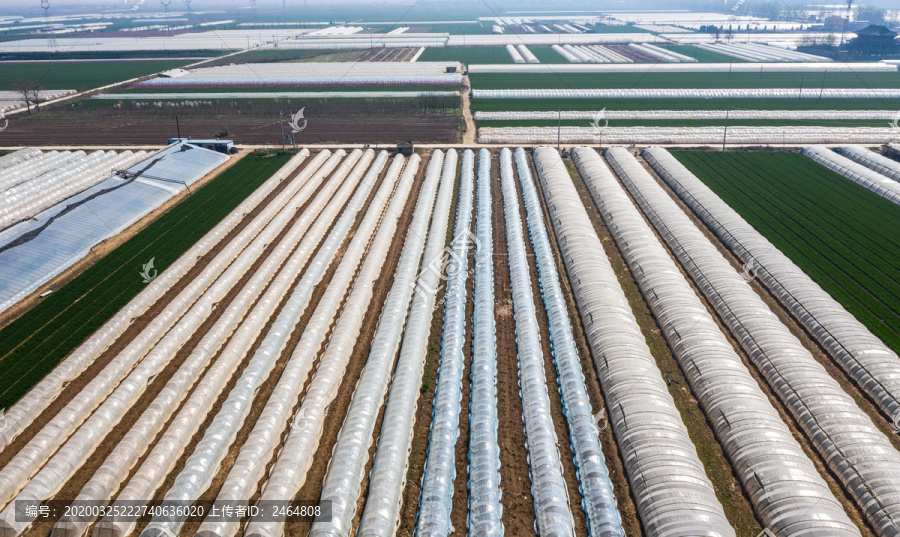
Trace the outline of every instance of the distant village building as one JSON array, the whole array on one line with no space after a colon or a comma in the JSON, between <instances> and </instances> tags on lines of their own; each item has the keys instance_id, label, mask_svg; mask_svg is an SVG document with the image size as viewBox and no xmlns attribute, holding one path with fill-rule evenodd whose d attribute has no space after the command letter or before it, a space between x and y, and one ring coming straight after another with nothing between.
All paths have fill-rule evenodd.
<instances>
[{"instance_id":1,"label":"distant village building","mask_svg":"<svg viewBox=\"0 0 900 537\"><path fill-rule=\"evenodd\" d=\"M900 53L900 45L895 38L899 35L884 26L875 25L871 25L863 29L856 31L857 36L849 41L848 48L851 53L855 55L891 55Z\"/></svg>"}]
</instances>

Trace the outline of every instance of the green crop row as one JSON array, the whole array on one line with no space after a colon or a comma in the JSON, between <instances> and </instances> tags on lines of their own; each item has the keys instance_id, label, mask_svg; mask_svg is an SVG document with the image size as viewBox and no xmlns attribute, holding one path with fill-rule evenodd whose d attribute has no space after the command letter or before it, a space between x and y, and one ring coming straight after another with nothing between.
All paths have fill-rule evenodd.
<instances>
[{"instance_id":1,"label":"green crop row","mask_svg":"<svg viewBox=\"0 0 900 537\"><path fill-rule=\"evenodd\" d=\"M717 194L864 324L896 351L900 351L900 240L892 231L900 228L900 207L797 153L733 152L726 153L675 151L674 155Z\"/></svg>"},{"instance_id":2,"label":"green crop row","mask_svg":"<svg viewBox=\"0 0 900 537\"><path fill-rule=\"evenodd\" d=\"M897 110L897 103L895 99L790 99L758 98L736 99L717 98L705 99L700 98L688 99L639 98L617 99L552 99L530 98L498 99L472 98L471 103L472 111L548 111L567 110L576 111L593 110L681 110L867 110ZM886 120L883 126L889 126Z\"/></svg>"},{"instance_id":3,"label":"green crop row","mask_svg":"<svg viewBox=\"0 0 900 537\"><path fill-rule=\"evenodd\" d=\"M122 61L91 62L33 63L5 64L0 71L0 90L9 91L18 90L15 83L18 79L27 79L37 82L45 89L69 89L83 91L183 66L194 60L166 60L132 61L124 60Z\"/></svg>"},{"instance_id":4,"label":"green crop row","mask_svg":"<svg viewBox=\"0 0 900 537\"><path fill-rule=\"evenodd\" d=\"M464 46L460 47L427 47L417 61L423 62L434 61L457 61L466 65L473 64L484 64L513 63L512 59L505 47L470 46Z\"/></svg>"},{"instance_id":5,"label":"green crop row","mask_svg":"<svg viewBox=\"0 0 900 537\"><path fill-rule=\"evenodd\" d=\"M0 408L7 408L39 381L76 347L86 339L146 286L140 274L143 264L153 259L155 267L160 273L220 221L287 161L291 155L253 153L243 159L176 205L134 236L0 331Z\"/></svg>"}]
</instances>

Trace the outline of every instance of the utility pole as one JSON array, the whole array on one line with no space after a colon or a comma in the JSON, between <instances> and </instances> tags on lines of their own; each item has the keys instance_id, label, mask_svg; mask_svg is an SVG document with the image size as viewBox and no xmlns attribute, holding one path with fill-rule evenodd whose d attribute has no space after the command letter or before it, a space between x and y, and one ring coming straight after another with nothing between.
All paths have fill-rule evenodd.
<instances>
[{"instance_id":1,"label":"utility pole","mask_svg":"<svg viewBox=\"0 0 900 537\"><path fill-rule=\"evenodd\" d=\"M290 136L293 150L294 150L295 154L297 150L296 145L294 133L292 127L292 132ZM291 107L289 110L290 117L293 118L293 112Z\"/></svg>"},{"instance_id":2,"label":"utility pole","mask_svg":"<svg viewBox=\"0 0 900 537\"><path fill-rule=\"evenodd\" d=\"M726 114L724 131L722 148L722 152L725 152L727 136L727 131L729 114L730 110L726 109Z\"/></svg>"},{"instance_id":3,"label":"utility pole","mask_svg":"<svg viewBox=\"0 0 900 537\"><path fill-rule=\"evenodd\" d=\"M163 5L165 14L165 18L166 36L169 36L169 26L168 12L169 6L172 2L172 0L161 0L161 4Z\"/></svg>"},{"instance_id":4,"label":"utility pole","mask_svg":"<svg viewBox=\"0 0 900 537\"><path fill-rule=\"evenodd\" d=\"M283 110L280 110L279 113L280 120L281 134L281 139L282 143L283 153L286 152L285 145L284 127L283 122Z\"/></svg>"},{"instance_id":5,"label":"utility pole","mask_svg":"<svg viewBox=\"0 0 900 537\"><path fill-rule=\"evenodd\" d=\"M844 34L846 30L852 16L852 6L853 0L847 0L847 7L848 11L847 15L847 19L843 22L842 27L841 35L839 45L839 49L843 44Z\"/></svg>"}]
</instances>

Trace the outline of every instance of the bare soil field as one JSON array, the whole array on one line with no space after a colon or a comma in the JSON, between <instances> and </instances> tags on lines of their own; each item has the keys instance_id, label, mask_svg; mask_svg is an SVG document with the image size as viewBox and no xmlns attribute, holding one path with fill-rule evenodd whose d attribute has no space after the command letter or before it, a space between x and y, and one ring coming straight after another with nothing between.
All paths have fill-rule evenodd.
<instances>
[{"instance_id":1,"label":"bare soil field","mask_svg":"<svg viewBox=\"0 0 900 537\"><path fill-rule=\"evenodd\" d=\"M282 134L291 135L290 113L306 105L307 127L293 136L296 144L315 143L394 143L410 140L417 142L455 143L461 140L460 119L455 110L424 110L415 99L393 101L317 101L312 103L264 101L223 102L197 109L144 107L140 108L88 105L60 107L29 116L18 116L0 136L0 145L121 145L162 144L180 134L185 137L234 139L236 144L281 144ZM284 112L283 123L278 114Z\"/></svg>"}]
</instances>

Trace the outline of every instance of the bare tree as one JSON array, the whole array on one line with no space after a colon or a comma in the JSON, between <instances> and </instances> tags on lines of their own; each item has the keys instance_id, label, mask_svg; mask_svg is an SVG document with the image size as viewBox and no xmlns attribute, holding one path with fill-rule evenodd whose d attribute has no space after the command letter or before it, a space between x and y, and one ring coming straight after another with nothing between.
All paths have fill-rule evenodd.
<instances>
[{"instance_id":1,"label":"bare tree","mask_svg":"<svg viewBox=\"0 0 900 537\"><path fill-rule=\"evenodd\" d=\"M12 86L19 92L20 92L25 102L29 116L31 113L31 103L34 103L37 111L39 111L39 95L41 86L36 82L30 79L22 78L13 81Z\"/></svg>"},{"instance_id":2,"label":"bare tree","mask_svg":"<svg viewBox=\"0 0 900 537\"><path fill-rule=\"evenodd\" d=\"M42 87L39 83L32 83L28 91L32 101L35 105L36 111L40 112L40 94Z\"/></svg>"}]
</instances>

